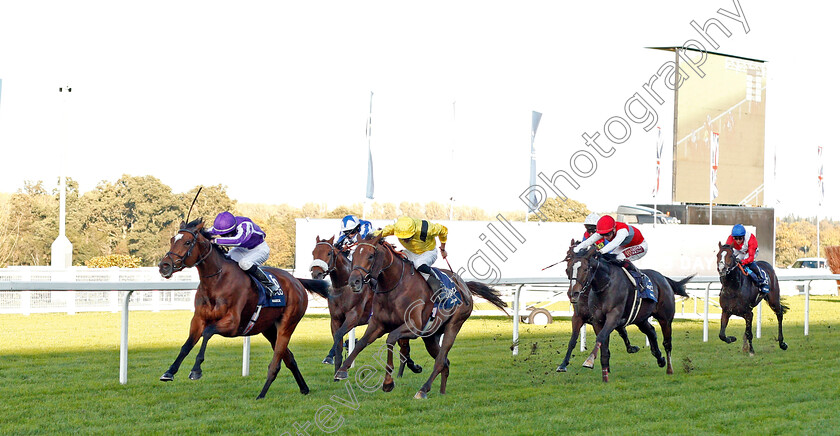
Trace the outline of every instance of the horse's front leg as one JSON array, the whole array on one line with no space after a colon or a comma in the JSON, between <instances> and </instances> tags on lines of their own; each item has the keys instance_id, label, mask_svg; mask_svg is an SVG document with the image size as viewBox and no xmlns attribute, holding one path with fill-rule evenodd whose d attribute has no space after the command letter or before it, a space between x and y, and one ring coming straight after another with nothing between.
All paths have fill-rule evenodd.
<instances>
[{"instance_id":1,"label":"horse's front leg","mask_svg":"<svg viewBox=\"0 0 840 436\"><path fill-rule=\"evenodd\" d=\"M174 376L178 371L182 362L198 341L205 326L205 321L199 316L194 314L190 326L190 332L187 339L181 348L178 356L166 372L160 377L160 381L174 381Z\"/></svg>"},{"instance_id":2,"label":"horse's front leg","mask_svg":"<svg viewBox=\"0 0 840 436\"><path fill-rule=\"evenodd\" d=\"M737 339L733 336L726 336L725 332L731 315L730 313L724 311L721 315L721 323L719 335L719 338L723 341L727 343L732 343Z\"/></svg>"},{"instance_id":3,"label":"horse's front leg","mask_svg":"<svg viewBox=\"0 0 840 436\"><path fill-rule=\"evenodd\" d=\"M605 322L596 337L596 343L592 352L585 362L583 366L590 369L594 367L594 360L598 357L598 352L603 346L606 357L602 355L601 359L602 367L602 375L604 382L608 381L609 365L609 356L608 345L609 337L612 332L617 326L621 317L622 308L616 308L607 313Z\"/></svg>"},{"instance_id":4,"label":"horse's front leg","mask_svg":"<svg viewBox=\"0 0 840 436\"><path fill-rule=\"evenodd\" d=\"M334 381L346 380L348 376L347 371L352 363L361 351L370 343L382 336L385 332L385 329L375 318L371 320L365 333L355 346L353 351L343 363L334 376Z\"/></svg>"},{"instance_id":5,"label":"horse's front leg","mask_svg":"<svg viewBox=\"0 0 840 436\"><path fill-rule=\"evenodd\" d=\"M640 348L638 346L634 346L630 343L629 338L627 334L626 328L623 326L619 326L615 329L624 342L626 349L627 353L632 354L638 352Z\"/></svg>"},{"instance_id":6,"label":"horse's front leg","mask_svg":"<svg viewBox=\"0 0 840 436\"><path fill-rule=\"evenodd\" d=\"M576 346L579 335L580 330L584 323L581 317L575 313L572 317L572 332L571 337L568 344L567 352L561 364L557 367L556 372L566 372L568 363L569 365L570 358L574 348Z\"/></svg>"},{"instance_id":7,"label":"horse's front leg","mask_svg":"<svg viewBox=\"0 0 840 436\"><path fill-rule=\"evenodd\" d=\"M203 364L206 347L209 340L217 331L216 326L214 325L209 325L204 330L202 334L202 343L199 352L196 357L195 363L189 375L190 380L199 380L202 376L201 364Z\"/></svg>"},{"instance_id":8,"label":"horse's front leg","mask_svg":"<svg viewBox=\"0 0 840 436\"><path fill-rule=\"evenodd\" d=\"M360 317L356 310L353 310L345 314L344 322L333 331L334 337L333 350L334 354L333 361L336 373L342 365L343 361L343 338L347 333L358 325Z\"/></svg>"},{"instance_id":9,"label":"horse's front leg","mask_svg":"<svg viewBox=\"0 0 840 436\"><path fill-rule=\"evenodd\" d=\"M744 314L745 326L746 324L742 348L742 352L748 352L751 357L755 355L752 342L753 335L752 334L752 327L753 313L750 311Z\"/></svg>"}]
</instances>

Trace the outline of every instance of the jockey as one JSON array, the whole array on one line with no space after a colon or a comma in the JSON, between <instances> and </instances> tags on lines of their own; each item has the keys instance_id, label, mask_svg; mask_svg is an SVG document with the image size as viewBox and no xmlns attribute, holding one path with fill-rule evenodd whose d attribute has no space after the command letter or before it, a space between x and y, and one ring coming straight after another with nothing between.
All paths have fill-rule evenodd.
<instances>
[{"instance_id":1,"label":"jockey","mask_svg":"<svg viewBox=\"0 0 840 436\"><path fill-rule=\"evenodd\" d=\"M441 287L441 283L432 271L430 266L437 260L436 237L440 240L440 254L444 259L448 256L445 247L449 230L443 225L402 215L395 223L373 233L374 236L396 236L405 249L404 253L418 271L427 276L427 281L434 295Z\"/></svg>"},{"instance_id":2,"label":"jockey","mask_svg":"<svg viewBox=\"0 0 840 436\"><path fill-rule=\"evenodd\" d=\"M356 243L362 239L366 238L373 229L371 222L359 219L353 215L348 215L342 218L340 234L334 246L343 251L348 246Z\"/></svg>"},{"instance_id":3,"label":"jockey","mask_svg":"<svg viewBox=\"0 0 840 436\"><path fill-rule=\"evenodd\" d=\"M631 261L637 260L645 256L648 250L648 245L641 233L637 228L621 222L616 222L610 215L605 215L598 220L595 233L574 248L575 253L586 249L602 240L608 242L599 250L601 254L614 254L616 260L622 262L624 267L636 278L637 286L645 298L656 300L651 288L649 292L645 292L641 272Z\"/></svg>"},{"instance_id":4,"label":"jockey","mask_svg":"<svg viewBox=\"0 0 840 436\"><path fill-rule=\"evenodd\" d=\"M596 233L596 228L598 220L602 217L596 213L591 213L586 217L584 222L585 232L582 240L584 241ZM604 240L600 240L595 243L597 250L603 248L605 244Z\"/></svg>"},{"instance_id":5,"label":"jockey","mask_svg":"<svg viewBox=\"0 0 840 436\"><path fill-rule=\"evenodd\" d=\"M736 259L743 265L745 270L759 288L762 293L769 293L769 284L766 275L755 263L755 256L758 250L757 238L752 234L748 233L742 224L736 224L732 229L731 235L727 238L726 244L733 246L733 253Z\"/></svg>"},{"instance_id":6,"label":"jockey","mask_svg":"<svg viewBox=\"0 0 840 436\"><path fill-rule=\"evenodd\" d=\"M216 236L212 242L220 246L233 247L229 252L230 259L238 263L240 268L255 277L268 288L272 297L277 294L280 289L278 282L267 276L258 266L268 260L270 250L268 244L264 241L265 233L247 217L237 217L226 211L217 215L212 226L207 232Z\"/></svg>"}]
</instances>

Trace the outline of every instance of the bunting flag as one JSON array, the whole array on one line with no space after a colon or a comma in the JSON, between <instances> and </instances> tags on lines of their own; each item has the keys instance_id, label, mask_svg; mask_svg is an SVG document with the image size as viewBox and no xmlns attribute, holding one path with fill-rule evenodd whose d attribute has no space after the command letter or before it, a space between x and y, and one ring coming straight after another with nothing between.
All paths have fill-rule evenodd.
<instances>
[{"instance_id":1,"label":"bunting flag","mask_svg":"<svg viewBox=\"0 0 840 436\"><path fill-rule=\"evenodd\" d=\"M661 134L661 128L657 127L658 131L658 135L656 145L656 180L655 187L652 193L653 197L657 197L660 185L660 171L661 159L664 145L664 141Z\"/></svg>"},{"instance_id":2,"label":"bunting flag","mask_svg":"<svg viewBox=\"0 0 840 436\"><path fill-rule=\"evenodd\" d=\"M372 156L371 148L370 144L371 140L372 111L372 105L373 93L371 90L369 115L366 128L366 134L368 145L368 168L367 173L366 194L366 198L370 199L374 199L374 180Z\"/></svg>"},{"instance_id":3,"label":"bunting flag","mask_svg":"<svg viewBox=\"0 0 840 436\"><path fill-rule=\"evenodd\" d=\"M818 185L819 201L818 205L821 206L824 198L824 184L823 165L822 158L823 150L823 146L818 146Z\"/></svg>"},{"instance_id":4,"label":"bunting flag","mask_svg":"<svg viewBox=\"0 0 840 436\"><path fill-rule=\"evenodd\" d=\"M711 168L710 191L710 199L713 200L717 197L719 193L717 185L717 173L719 162L719 133L713 131L710 143L710 164Z\"/></svg>"},{"instance_id":5,"label":"bunting flag","mask_svg":"<svg viewBox=\"0 0 840 436\"><path fill-rule=\"evenodd\" d=\"M531 145L530 162L530 169L529 186L536 186L536 155L534 141L535 143L535 138L542 114L540 112L532 111ZM532 212L534 211L533 207L537 205L536 193L532 188L529 197L529 204Z\"/></svg>"}]
</instances>

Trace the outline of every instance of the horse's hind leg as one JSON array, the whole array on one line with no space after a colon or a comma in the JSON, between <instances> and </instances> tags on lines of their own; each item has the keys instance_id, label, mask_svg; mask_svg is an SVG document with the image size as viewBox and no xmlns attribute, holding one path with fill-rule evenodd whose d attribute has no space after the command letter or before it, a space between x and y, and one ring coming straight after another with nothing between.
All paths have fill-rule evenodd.
<instances>
[{"instance_id":1,"label":"horse's hind leg","mask_svg":"<svg viewBox=\"0 0 840 436\"><path fill-rule=\"evenodd\" d=\"M788 307L782 305L779 293L772 291L767 299L768 303L771 307L776 315L778 324L778 338L779 346L782 350L786 350L789 346L785 343L782 328L783 317Z\"/></svg>"},{"instance_id":2,"label":"horse's hind leg","mask_svg":"<svg viewBox=\"0 0 840 436\"><path fill-rule=\"evenodd\" d=\"M750 311L744 314L743 317L745 321L746 328L745 329L744 338L742 348L742 352L748 352L750 356L754 356L754 351L752 341L753 336L752 333L752 327L753 313Z\"/></svg>"},{"instance_id":3,"label":"horse's hind leg","mask_svg":"<svg viewBox=\"0 0 840 436\"><path fill-rule=\"evenodd\" d=\"M166 372L160 377L160 381L174 381L174 376L178 371L182 362L198 341L204 328L204 320L198 316L194 315L191 321L189 336L181 348L178 356Z\"/></svg>"},{"instance_id":4,"label":"horse's hind leg","mask_svg":"<svg viewBox=\"0 0 840 436\"><path fill-rule=\"evenodd\" d=\"M198 354L197 354L195 363L190 373L189 378L192 380L199 380L202 376L201 364L203 363L207 344L209 340L216 332L216 327L212 325L206 327L202 335L202 343Z\"/></svg>"},{"instance_id":5,"label":"horse's hind leg","mask_svg":"<svg viewBox=\"0 0 840 436\"><path fill-rule=\"evenodd\" d=\"M292 320L292 317L288 317L284 316L280 321L275 323L277 334L274 346L274 351L272 359L268 367L267 379L261 391L257 397L258 400L264 398L270 386L276 378L280 368L280 362L285 356L287 350L291 335L294 331L300 319ZM301 393L309 393L307 388L306 392L301 387Z\"/></svg>"},{"instance_id":6,"label":"horse's hind leg","mask_svg":"<svg viewBox=\"0 0 840 436\"><path fill-rule=\"evenodd\" d=\"M663 339L663 347L666 353L667 367L666 374L673 374L672 360L671 356L672 346L672 321L667 319L659 319L659 324L662 331Z\"/></svg>"},{"instance_id":7,"label":"horse's hind leg","mask_svg":"<svg viewBox=\"0 0 840 436\"><path fill-rule=\"evenodd\" d=\"M289 348L287 347L285 355L283 356L283 360L286 365L292 373L299 387L301 393L305 395L309 393L309 389L299 369L293 354Z\"/></svg>"},{"instance_id":8,"label":"horse's hind leg","mask_svg":"<svg viewBox=\"0 0 840 436\"><path fill-rule=\"evenodd\" d=\"M441 394L445 394L446 382L450 371L444 371L444 368L449 366L448 353L453 345L456 337L461 327L465 320L460 320L452 319L444 331L442 344L438 346L439 335L435 335L423 338L427 349L431 355L435 358L435 362L429 378L421 387L414 397L416 399L426 399L431 388L432 383L439 373L441 376Z\"/></svg>"},{"instance_id":9,"label":"horse's hind leg","mask_svg":"<svg viewBox=\"0 0 840 436\"><path fill-rule=\"evenodd\" d=\"M731 343L737 340L734 336L726 336L726 330L728 323L731 314L725 311L721 315L721 322L719 334L719 338L723 341L727 343Z\"/></svg>"},{"instance_id":10,"label":"horse's hind leg","mask_svg":"<svg viewBox=\"0 0 840 436\"><path fill-rule=\"evenodd\" d=\"M581 317L575 315L572 316L572 333L568 345L567 352L563 360L556 370L558 372L566 372L568 363L569 365L570 358L574 348L576 346L580 330L584 323Z\"/></svg>"}]
</instances>

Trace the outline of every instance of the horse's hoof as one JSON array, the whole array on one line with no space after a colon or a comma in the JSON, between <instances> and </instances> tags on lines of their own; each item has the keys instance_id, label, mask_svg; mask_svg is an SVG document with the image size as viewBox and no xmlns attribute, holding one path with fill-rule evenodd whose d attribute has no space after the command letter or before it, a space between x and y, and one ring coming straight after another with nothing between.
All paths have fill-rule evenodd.
<instances>
[{"instance_id":1,"label":"horse's hoof","mask_svg":"<svg viewBox=\"0 0 840 436\"><path fill-rule=\"evenodd\" d=\"M422 391L418 391L415 395L414 398L417 399L426 399L428 398L427 393Z\"/></svg>"},{"instance_id":2,"label":"horse's hoof","mask_svg":"<svg viewBox=\"0 0 840 436\"><path fill-rule=\"evenodd\" d=\"M641 349L637 346L631 346L627 348L627 352L630 354L632 354L637 352Z\"/></svg>"},{"instance_id":3,"label":"horse's hoof","mask_svg":"<svg viewBox=\"0 0 840 436\"><path fill-rule=\"evenodd\" d=\"M323 364L327 364L331 365L334 364L334 359L331 357L326 357L322 362Z\"/></svg>"},{"instance_id":4,"label":"horse's hoof","mask_svg":"<svg viewBox=\"0 0 840 436\"><path fill-rule=\"evenodd\" d=\"M589 369L593 369L594 365L594 358L587 358L585 362L584 362L582 366L585 368Z\"/></svg>"},{"instance_id":5,"label":"horse's hoof","mask_svg":"<svg viewBox=\"0 0 840 436\"><path fill-rule=\"evenodd\" d=\"M657 359L657 363L660 368L666 366L666 359L662 357L658 358Z\"/></svg>"},{"instance_id":6,"label":"horse's hoof","mask_svg":"<svg viewBox=\"0 0 840 436\"><path fill-rule=\"evenodd\" d=\"M410 365L408 366L411 371L416 374L422 373L423 370L422 366L418 365L414 364L416 365Z\"/></svg>"},{"instance_id":7,"label":"horse's hoof","mask_svg":"<svg viewBox=\"0 0 840 436\"><path fill-rule=\"evenodd\" d=\"M749 351L748 354L750 357L754 357L755 355L754 351Z\"/></svg>"},{"instance_id":8,"label":"horse's hoof","mask_svg":"<svg viewBox=\"0 0 840 436\"><path fill-rule=\"evenodd\" d=\"M202 376L202 372L200 371L191 371L189 377L190 380L199 380Z\"/></svg>"},{"instance_id":9,"label":"horse's hoof","mask_svg":"<svg viewBox=\"0 0 840 436\"><path fill-rule=\"evenodd\" d=\"M306 388L300 389L300 393L304 395L308 395L310 391L308 387L304 387Z\"/></svg>"},{"instance_id":10,"label":"horse's hoof","mask_svg":"<svg viewBox=\"0 0 840 436\"><path fill-rule=\"evenodd\" d=\"M395 387L395 383L392 381L391 383L387 383L383 384L382 389L385 392L389 392L393 391L394 387Z\"/></svg>"},{"instance_id":11,"label":"horse's hoof","mask_svg":"<svg viewBox=\"0 0 840 436\"><path fill-rule=\"evenodd\" d=\"M779 345L782 350L786 350L788 349L788 345L784 342L780 342L780 344Z\"/></svg>"},{"instance_id":12,"label":"horse's hoof","mask_svg":"<svg viewBox=\"0 0 840 436\"><path fill-rule=\"evenodd\" d=\"M173 381L174 381L174 375L168 372L161 376L159 380L164 382Z\"/></svg>"},{"instance_id":13,"label":"horse's hoof","mask_svg":"<svg viewBox=\"0 0 840 436\"><path fill-rule=\"evenodd\" d=\"M567 372L567 370L566 365L562 365L561 363L561 365L557 367L556 372Z\"/></svg>"},{"instance_id":14,"label":"horse's hoof","mask_svg":"<svg viewBox=\"0 0 840 436\"><path fill-rule=\"evenodd\" d=\"M726 338L726 342L728 343L732 343L736 341L737 339L733 336L729 336Z\"/></svg>"},{"instance_id":15,"label":"horse's hoof","mask_svg":"<svg viewBox=\"0 0 840 436\"><path fill-rule=\"evenodd\" d=\"M334 381L339 381L344 380L348 378L348 374L347 371L344 371L341 370L337 371L334 377Z\"/></svg>"}]
</instances>

